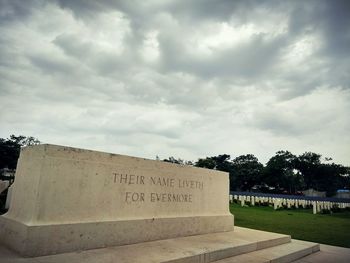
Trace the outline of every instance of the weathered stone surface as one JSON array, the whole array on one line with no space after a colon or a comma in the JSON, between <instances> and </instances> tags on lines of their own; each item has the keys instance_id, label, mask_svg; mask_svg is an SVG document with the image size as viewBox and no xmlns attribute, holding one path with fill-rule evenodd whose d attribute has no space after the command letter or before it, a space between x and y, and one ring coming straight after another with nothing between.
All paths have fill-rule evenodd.
<instances>
[{"instance_id":1,"label":"weathered stone surface","mask_svg":"<svg viewBox=\"0 0 350 263\"><path fill-rule=\"evenodd\" d=\"M293 262L296 260L304 257L320 250L319 244L308 242L296 240L292 240L291 242L284 244L269 247L249 253L240 255L235 257L231 257L227 258L217 261L217 263L231 263L242 262L261 263L265 262L282 263Z\"/></svg>"},{"instance_id":2,"label":"weathered stone surface","mask_svg":"<svg viewBox=\"0 0 350 263\"><path fill-rule=\"evenodd\" d=\"M79 252L73 252L25 259L0 246L0 258L2 263L60 263L64 262L75 263L86 262L97 263L115 262L122 263L195 263L207 263L251 252L258 250L289 243L291 239L290 236L267 232L235 227L235 231L215 233L169 239L128 245L97 249Z\"/></svg>"},{"instance_id":3,"label":"weathered stone surface","mask_svg":"<svg viewBox=\"0 0 350 263\"><path fill-rule=\"evenodd\" d=\"M0 235L4 244L27 256L35 256L134 243L175 237L233 230L233 218L228 209L229 197L229 179L227 173L126 156L52 145L37 145L22 149L18 164L9 212L0 218Z\"/></svg>"}]
</instances>

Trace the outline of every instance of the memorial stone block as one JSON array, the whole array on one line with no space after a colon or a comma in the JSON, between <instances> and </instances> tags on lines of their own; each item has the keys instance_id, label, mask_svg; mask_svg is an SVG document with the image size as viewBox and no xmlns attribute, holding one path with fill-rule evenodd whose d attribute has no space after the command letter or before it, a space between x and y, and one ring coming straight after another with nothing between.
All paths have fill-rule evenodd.
<instances>
[{"instance_id":1,"label":"memorial stone block","mask_svg":"<svg viewBox=\"0 0 350 263\"><path fill-rule=\"evenodd\" d=\"M0 218L0 232L1 242L25 256L35 256L135 243L147 241L233 230L233 217L229 211L229 178L227 173L218 171L179 165L153 160L52 145L39 145L22 148L12 191L10 210Z\"/></svg>"}]
</instances>

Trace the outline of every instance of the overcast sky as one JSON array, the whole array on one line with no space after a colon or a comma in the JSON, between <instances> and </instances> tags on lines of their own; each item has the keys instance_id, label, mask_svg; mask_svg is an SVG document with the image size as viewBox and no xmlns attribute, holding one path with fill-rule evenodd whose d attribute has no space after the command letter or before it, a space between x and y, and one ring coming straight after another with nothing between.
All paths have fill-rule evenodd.
<instances>
[{"instance_id":1,"label":"overcast sky","mask_svg":"<svg viewBox=\"0 0 350 263\"><path fill-rule=\"evenodd\" d=\"M7 138L12 134L36 137L43 142L98 150L154 159L157 155L162 159L172 156L190 160L226 153L234 157L248 153L255 154L263 164L279 150L288 150L295 154L311 151L333 158L334 163L350 164L350 0L283 1L176 0L126 1L64 0L58 1L0 0L0 138Z\"/></svg>"}]
</instances>

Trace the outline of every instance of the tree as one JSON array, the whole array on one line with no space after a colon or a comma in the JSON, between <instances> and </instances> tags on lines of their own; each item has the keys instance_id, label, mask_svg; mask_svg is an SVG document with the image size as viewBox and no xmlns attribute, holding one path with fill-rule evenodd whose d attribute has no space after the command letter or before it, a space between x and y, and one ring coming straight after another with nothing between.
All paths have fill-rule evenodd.
<instances>
[{"instance_id":1,"label":"tree","mask_svg":"<svg viewBox=\"0 0 350 263\"><path fill-rule=\"evenodd\" d=\"M0 139L0 169L7 168L11 169L15 169L17 165L17 161L19 157L21 147L26 146L38 144L41 142L39 140L35 138L30 136L28 137L20 135L20 136L11 135L10 138L5 139L1 138Z\"/></svg>"},{"instance_id":2,"label":"tree","mask_svg":"<svg viewBox=\"0 0 350 263\"><path fill-rule=\"evenodd\" d=\"M314 175L314 180L313 184L315 189L319 191L326 191L327 196L331 196L335 195L335 194L338 189L343 189L348 187L349 183L349 168L333 163L330 164L319 164L316 170L316 175Z\"/></svg>"},{"instance_id":3,"label":"tree","mask_svg":"<svg viewBox=\"0 0 350 263\"><path fill-rule=\"evenodd\" d=\"M298 190L302 190L304 183L302 175L295 169L295 161L297 157L288 151L277 151L275 156L271 157L266 166L264 172L263 181L270 186L276 187L278 189L284 189L290 193L294 193Z\"/></svg>"},{"instance_id":4,"label":"tree","mask_svg":"<svg viewBox=\"0 0 350 263\"><path fill-rule=\"evenodd\" d=\"M321 156L322 155L311 152L306 152L296 158L294 164L295 164L295 168L299 170L303 176L306 185L306 189L313 188L317 189L317 178L316 178L318 170L321 164Z\"/></svg>"},{"instance_id":5,"label":"tree","mask_svg":"<svg viewBox=\"0 0 350 263\"><path fill-rule=\"evenodd\" d=\"M186 165L193 165L193 162L191 161L186 161L182 159L179 158L177 159L172 156L171 156L167 159L163 159L164 162L168 162L177 164ZM158 155L157 157L159 158Z\"/></svg>"},{"instance_id":6,"label":"tree","mask_svg":"<svg viewBox=\"0 0 350 263\"><path fill-rule=\"evenodd\" d=\"M180 159L181 158L177 159L172 156L171 156L167 159L163 159L164 162L166 162L178 164L184 164L184 160Z\"/></svg>"},{"instance_id":7,"label":"tree","mask_svg":"<svg viewBox=\"0 0 350 263\"><path fill-rule=\"evenodd\" d=\"M19 135L20 136L11 135L10 138L10 140L22 147L27 146L35 145L40 144L40 141L37 139L31 136L25 137L27 136Z\"/></svg>"},{"instance_id":8,"label":"tree","mask_svg":"<svg viewBox=\"0 0 350 263\"><path fill-rule=\"evenodd\" d=\"M321 163L321 155L310 152L306 152L299 156L297 156L288 151L278 151L268 162L264 167L253 154L241 155L230 161L230 155L226 154L200 159L194 165L200 167L228 172L230 177L230 190L237 190L250 191L254 185L266 185L275 187L277 192L287 192L293 194L299 191L312 187L317 190L322 191L326 191L328 196L334 195L337 189L350 189L350 168L333 163L328 163L333 159L329 158L325 159L326 163Z\"/></svg>"},{"instance_id":9,"label":"tree","mask_svg":"<svg viewBox=\"0 0 350 263\"><path fill-rule=\"evenodd\" d=\"M242 155L232 160L232 171L230 175L230 189L240 189L244 191L248 190L250 191L253 186L260 183L263 169L263 166L254 155L250 154Z\"/></svg>"},{"instance_id":10,"label":"tree","mask_svg":"<svg viewBox=\"0 0 350 263\"><path fill-rule=\"evenodd\" d=\"M204 159L198 159L198 160L195 164L195 166L209 169L214 169L216 167L216 163L214 159L211 157L207 157Z\"/></svg>"},{"instance_id":11,"label":"tree","mask_svg":"<svg viewBox=\"0 0 350 263\"><path fill-rule=\"evenodd\" d=\"M206 157L205 159L199 159L195 164L195 166L209 169L213 169L222 171L227 172L229 173L230 181L230 190L233 190L232 185L233 185L231 181L232 181L233 173L233 166L231 161L230 163L230 155L226 154L210 157Z\"/></svg>"},{"instance_id":12,"label":"tree","mask_svg":"<svg viewBox=\"0 0 350 263\"><path fill-rule=\"evenodd\" d=\"M232 170L232 166L230 162L229 163L230 157L230 155L224 154L222 155L220 155L211 157L207 157L204 159L199 159L195 164L195 166L200 167L211 169L214 169L222 171L229 172Z\"/></svg>"}]
</instances>

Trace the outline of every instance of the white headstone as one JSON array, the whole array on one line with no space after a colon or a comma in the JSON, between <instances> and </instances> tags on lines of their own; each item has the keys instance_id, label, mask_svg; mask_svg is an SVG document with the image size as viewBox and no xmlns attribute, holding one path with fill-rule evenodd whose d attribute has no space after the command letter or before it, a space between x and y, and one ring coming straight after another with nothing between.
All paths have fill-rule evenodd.
<instances>
[{"instance_id":1,"label":"white headstone","mask_svg":"<svg viewBox=\"0 0 350 263\"><path fill-rule=\"evenodd\" d=\"M317 214L317 207L316 202L314 202L312 203L313 207L313 214Z\"/></svg>"}]
</instances>

